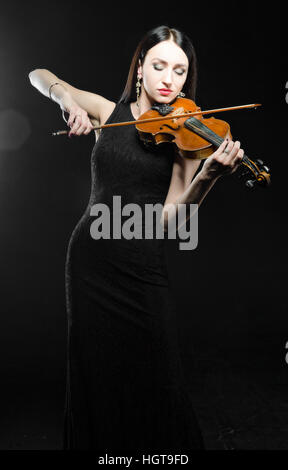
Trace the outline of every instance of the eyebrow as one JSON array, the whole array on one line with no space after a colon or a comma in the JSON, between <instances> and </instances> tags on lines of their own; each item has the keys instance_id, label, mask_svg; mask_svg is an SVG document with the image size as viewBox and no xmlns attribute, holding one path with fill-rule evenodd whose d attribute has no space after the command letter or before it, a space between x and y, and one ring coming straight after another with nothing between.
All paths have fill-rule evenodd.
<instances>
[{"instance_id":1,"label":"eyebrow","mask_svg":"<svg viewBox=\"0 0 288 470\"><path fill-rule=\"evenodd\" d=\"M151 60L158 60L163 63L167 64L168 63L164 60L157 57L156 57ZM178 63L180 64L176 64L174 65L179 66L188 67L186 66L188 65L184 64Z\"/></svg>"}]
</instances>

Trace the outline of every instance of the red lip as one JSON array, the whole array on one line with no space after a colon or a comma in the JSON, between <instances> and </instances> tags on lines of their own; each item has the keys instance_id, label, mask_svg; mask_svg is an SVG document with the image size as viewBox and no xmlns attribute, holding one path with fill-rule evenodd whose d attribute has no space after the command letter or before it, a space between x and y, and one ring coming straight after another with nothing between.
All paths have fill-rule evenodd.
<instances>
[{"instance_id":1,"label":"red lip","mask_svg":"<svg viewBox=\"0 0 288 470\"><path fill-rule=\"evenodd\" d=\"M159 89L159 91L172 92L172 90L168 89Z\"/></svg>"}]
</instances>

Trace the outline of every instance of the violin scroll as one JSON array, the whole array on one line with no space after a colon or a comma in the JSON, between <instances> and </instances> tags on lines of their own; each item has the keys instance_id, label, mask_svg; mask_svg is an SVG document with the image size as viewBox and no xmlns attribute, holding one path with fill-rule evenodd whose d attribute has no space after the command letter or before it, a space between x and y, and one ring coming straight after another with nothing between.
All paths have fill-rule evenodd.
<instances>
[{"instance_id":1,"label":"violin scroll","mask_svg":"<svg viewBox=\"0 0 288 470\"><path fill-rule=\"evenodd\" d=\"M246 169L239 175L239 179L248 175L252 172L254 179L248 179L245 184L247 188L252 189L256 186L265 187L271 185L271 177L269 172L269 168L265 165L263 161L259 159L253 161L244 155L243 159L242 164L246 166Z\"/></svg>"}]
</instances>

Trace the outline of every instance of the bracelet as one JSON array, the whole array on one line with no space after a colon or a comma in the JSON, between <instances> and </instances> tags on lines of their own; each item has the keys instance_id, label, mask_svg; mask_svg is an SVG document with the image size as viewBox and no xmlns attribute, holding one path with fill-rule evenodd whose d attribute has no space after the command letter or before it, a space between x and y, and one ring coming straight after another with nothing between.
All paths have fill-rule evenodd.
<instances>
[{"instance_id":1,"label":"bracelet","mask_svg":"<svg viewBox=\"0 0 288 470\"><path fill-rule=\"evenodd\" d=\"M68 112L64 110L62 110L62 115L63 119L66 123L67 125L68 121L69 120L66 120L65 116L65 112Z\"/></svg>"},{"instance_id":2,"label":"bracelet","mask_svg":"<svg viewBox=\"0 0 288 470\"><path fill-rule=\"evenodd\" d=\"M66 91L66 88L60 83L57 82L53 83L51 86L50 84L49 91L49 96L52 101L51 93L51 89L54 85L58 85L58 84L62 86L63 86L63 87Z\"/></svg>"}]
</instances>

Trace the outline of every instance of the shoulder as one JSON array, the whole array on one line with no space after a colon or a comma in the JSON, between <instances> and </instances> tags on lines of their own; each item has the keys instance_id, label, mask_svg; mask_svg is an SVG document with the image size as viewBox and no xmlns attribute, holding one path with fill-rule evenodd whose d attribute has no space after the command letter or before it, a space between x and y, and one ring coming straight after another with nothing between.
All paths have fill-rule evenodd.
<instances>
[{"instance_id":1,"label":"shoulder","mask_svg":"<svg viewBox=\"0 0 288 470\"><path fill-rule=\"evenodd\" d=\"M100 114L100 125L103 125L108 119L114 110L116 106L116 103L112 101L106 100L101 109Z\"/></svg>"}]
</instances>

